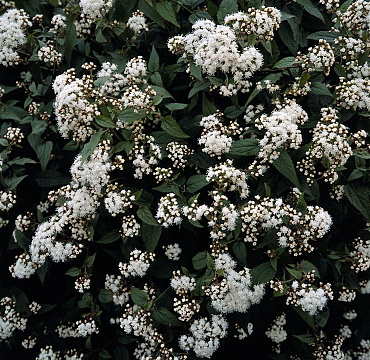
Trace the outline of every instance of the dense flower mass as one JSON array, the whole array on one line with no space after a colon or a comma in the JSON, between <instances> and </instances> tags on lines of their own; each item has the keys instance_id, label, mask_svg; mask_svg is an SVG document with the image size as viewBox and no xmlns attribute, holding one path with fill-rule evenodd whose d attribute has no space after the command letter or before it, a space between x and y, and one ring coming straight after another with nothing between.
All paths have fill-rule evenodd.
<instances>
[{"instance_id":1,"label":"dense flower mass","mask_svg":"<svg viewBox=\"0 0 370 360\"><path fill-rule=\"evenodd\" d=\"M370 2L365 0L329 0L265 1L89 0L12 1L0 0L0 119L0 358L45 360L120 359L155 360L236 359L245 354L252 359L335 360L368 359L370 353L368 297L370 293L370 147L369 143L370 77Z\"/></svg>"}]
</instances>

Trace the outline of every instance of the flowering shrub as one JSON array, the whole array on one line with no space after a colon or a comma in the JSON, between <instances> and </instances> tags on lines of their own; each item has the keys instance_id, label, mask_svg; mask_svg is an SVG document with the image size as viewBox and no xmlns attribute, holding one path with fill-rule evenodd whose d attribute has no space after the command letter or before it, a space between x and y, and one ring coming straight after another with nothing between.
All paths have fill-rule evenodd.
<instances>
[{"instance_id":1,"label":"flowering shrub","mask_svg":"<svg viewBox=\"0 0 370 360\"><path fill-rule=\"evenodd\" d=\"M369 359L370 339L368 296L370 292L369 112L370 108L370 2L361 0L238 1L234 0L27 0L0 1L0 120L0 226L1 230L0 359L100 359L181 360L238 358L265 359Z\"/></svg>"}]
</instances>

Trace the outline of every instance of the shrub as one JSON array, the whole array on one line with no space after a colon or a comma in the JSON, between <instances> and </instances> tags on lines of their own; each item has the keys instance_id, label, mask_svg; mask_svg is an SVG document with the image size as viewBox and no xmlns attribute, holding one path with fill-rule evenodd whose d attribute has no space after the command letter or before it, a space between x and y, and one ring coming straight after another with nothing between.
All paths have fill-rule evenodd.
<instances>
[{"instance_id":1,"label":"shrub","mask_svg":"<svg viewBox=\"0 0 370 360\"><path fill-rule=\"evenodd\" d=\"M1 135L0 142L1 221L0 359L195 359L199 358L304 359L368 359L370 342L368 295L370 291L369 113L370 107L369 33L370 3L366 1L297 0L292 2L251 0L247 2L232 0L70 0L1 1L0 32Z\"/></svg>"}]
</instances>

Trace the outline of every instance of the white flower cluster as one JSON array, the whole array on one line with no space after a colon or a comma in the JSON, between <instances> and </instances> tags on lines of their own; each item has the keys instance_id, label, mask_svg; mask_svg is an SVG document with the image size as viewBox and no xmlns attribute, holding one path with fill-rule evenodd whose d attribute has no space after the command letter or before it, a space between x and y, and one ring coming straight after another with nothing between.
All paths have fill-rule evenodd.
<instances>
[{"instance_id":1,"label":"white flower cluster","mask_svg":"<svg viewBox=\"0 0 370 360\"><path fill-rule=\"evenodd\" d=\"M287 338L287 333L282 326L286 325L286 318L285 313L282 313L282 315L278 316L274 321L271 327L265 332L266 336L272 340L274 342L278 344L286 340Z\"/></svg>"},{"instance_id":2,"label":"white flower cluster","mask_svg":"<svg viewBox=\"0 0 370 360\"><path fill-rule=\"evenodd\" d=\"M226 162L219 164L214 167L208 168L207 172L206 181L217 183L217 190L222 191L226 191L227 189L230 191L238 191L242 200L247 197L249 193L249 189L246 180L246 173L242 171L235 168L233 164L232 160L226 160Z\"/></svg>"},{"instance_id":3,"label":"white flower cluster","mask_svg":"<svg viewBox=\"0 0 370 360\"><path fill-rule=\"evenodd\" d=\"M41 348L39 353L35 360L63 360L61 359L68 360L82 360L85 358L84 354L78 353L79 352L75 349L68 350L68 351L63 357L60 352L61 351L54 351L52 346L48 346Z\"/></svg>"},{"instance_id":4,"label":"white flower cluster","mask_svg":"<svg viewBox=\"0 0 370 360\"><path fill-rule=\"evenodd\" d=\"M36 345L37 339L36 337L29 336L22 341L22 346L26 349L31 349Z\"/></svg>"},{"instance_id":5,"label":"white flower cluster","mask_svg":"<svg viewBox=\"0 0 370 360\"><path fill-rule=\"evenodd\" d=\"M235 312L246 313L251 306L259 303L264 295L264 285L256 285L251 288L252 284L252 281L249 268L245 268L238 272L233 269L236 264L228 260L225 261L225 255L219 255L223 257L218 262L222 267L222 263L225 262L225 268L217 269L218 270L223 270L223 279L219 282L215 282L205 289L206 295L210 296L212 307L221 313L225 314Z\"/></svg>"},{"instance_id":6,"label":"white flower cluster","mask_svg":"<svg viewBox=\"0 0 370 360\"><path fill-rule=\"evenodd\" d=\"M262 6L260 10L252 7L248 8L247 13L241 12L230 14L225 17L224 23L232 28L238 38L244 39L246 40L250 34L256 35L257 39L268 41L272 40L274 35L274 31L279 28L281 20L281 14L279 10L273 7L268 7Z\"/></svg>"},{"instance_id":7,"label":"white flower cluster","mask_svg":"<svg viewBox=\"0 0 370 360\"><path fill-rule=\"evenodd\" d=\"M134 237L139 235L139 231L141 227L140 223L138 222L133 214L129 215L127 215L122 217L122 225L120 229L120 233L122 237Z\"/></svg>"},{"instance_id":8,"label":"white flower cluster","mask_svg":"<svg viewBox=\"0 0 370 360\"><path fill-rule=\"evenodd\" d=\"M83 240L90 241L88 226L96 211L98 204L98 200L101 195L102 187L108 183L109 179L110 164L108 155L109 147L109 143L104 141L95 148L95 149L88 160L81 164L81 155L77 156L75 161L71 168L72 180L71 184L61 188L56 192L51 192L49 197L56 206L56 213L39 225L33 237L29 250L30 255L25 255L18 257L16 263L9 268L13 276L20 278L29 278L36 270L40 266L45 263L47 257L49 257L55 262L66 261L71 258L75 258L82 250L83 244L79 242ZM63 234L68 228L69 240L77 240L78 242L66 241ZM65 199L62 203L56 203L58 199Z\"/></svg>"},{"instance_id":9,"label":"white flower cluster","mask_svg":"<svg viewBox=\"0 0 370 360\"><path fill-rule=\"evenodd\" d=\"M148 31L148 27L146 23L146 19L144 15L144 13L139 10L138 10L131 15L127 21L127 27L128 27L134 31L136 35L140 35L142 31Z\"/></svg>"},{"instance_id":10,"label":"white flower cluster","mask_svg":"<svg viewBox=\"0 0 370 360\"><path fill-rule=\"evenodd\" d=\"M12 336L15 330L19 330L23 331L26 329L27 319L21 317L19 313L15 309L15 305L16 307L15 301L8 297L5 297L0 300L1 317L0 315L0 344L2 340L6 340Z\"/></svg>"},{"instance_id":11,"label":"white flower cluster","mask_svg":"<svg viewBox=\"0 0 370 360\"><path fill-rule=\"evenodd\" d=\"M170 283L171 286L175 291L177 295L182 295L186 293L191 292L196 288L196 284L195 279L185 275L181 275L180 270L173 272L173 276Z\"/></svg>"},{"instance_id":12,"label":"white flower cluster","mask_svg":"<svg viewBox=\"0 0 370 360\"><path fill-rule=\"evenodd\" d=\"M62 61L62 54L55 49L52 45L47 45L49 46L42 46L38 52L38 56L40 60L52 66L58 66Z\"/></svg>"},{"instance_id":13,"label":"white flower cluster","mask_svg":"<svg viewBox=\"0 0 370 360\"><path fill-rule=\"evenodd\" d=\"M18 48L26 43L27 39L25 32L32 24L27 13L23 10L14 9L10 9L0 16L0 64L6 67L10 65L17 65L21 60L17 52Z\"/></svg>"},{"instance_id":14,"label":"white flower cluster","mask_svg":"<svg viewBox=\"0 0 370 360\"><path fill-rule=\"evenodd\" d=\"M132 333L135 336L143 338L143 342L139 342L137 348L134 352L134 357L139 360L150 359L186 360L186 356L174 356L172 353L172 349L169 349L165 346L163 337L157 330L151 317L149 312L136 306L132 307L127 304L124 312L121 318L115 319L111 319L111 323L117 323L127 335Z\"/></svg>"},{"instance_id":15,"label":"white flower cluster","mask_svg":"<svg viewBox=\"0 0 370 360\"><path fill-rule=\"evenodd\" d=\"M357 0L352 2L345 12L341 13L339 16L342 23L345 28L351 29L352 32L357 34L361 38L365 31L370 31L370 23L369 19L370 15L370 2L365 0Z\"/></svg>"},{"instance_id":16,"label":"white flower cluster","mask_svg":"<svg viewBox=\"0 0 370 360\"><path fill-rule=\"evenodd\" d=\"M169 260L177 261L180 259L180 255L182 251L178 243L173 243L175 244L170 244L165 247L165 254Z\"/></svg>"},{"instance_id":17,"label":"white flower cluster","mask_svg":"<svg viewBox=\"0 0 370 360\"><path fill-rule=\"evenodd\" d=\"M357 360L368 360L370 356L370 340L363 339L360 341L360 345L357 349L357 351L353 354Z\"/></svg>"},{"instance_id":18,"label":"white flower cluster","mask_svg":"<svg viewBox=\"0 0 370 360\"><path fill-rule=\"evenodd\" d=\"M194 200L190 205L182 207L182 213L191 221L199 221L203 215L208 219L208 226L210 229L210 235L211 239L216 240L225 238L228 232L232 231L236 228L236 224L239 214L234 204L230 203L228 198L224 195L220 195L218 191L214 191L210 194L213 199L211 206L203 205L199 205L197 200Z\"/></svg>"},{"instance_id":19,"label":"white flower cluster","mask_svg":"<svg viewBox=\"0 0 370 360\"><path fill-rule=\"evenodd\" d=\"M10 191L0 191L0 211L9 211L16 203L16 196L13 192L9 190Z\"/></svg>"},{"instance_id":20,"label":"white flower cluster","mask_svg":"<svg viewBox=\"0 0 370 360\"><path fill-rule=\"evenodd\" d=\"M208 154L213 157L216 156L220 158L222 154L227 153L230 151L233 140L232 141L231 135L235 135L241 132L237 123L232 123L228 126L223 124L222 115L221 113L216 113L202 118L200 125L203 129L201 136L198 140L199 145L204 145L202 151Z\"/></svg>"},{"instance_id":21,"label":"white flower cluster","mask_svg":"<svg viewBox=\"0 0 370 360\"><path fill-rule=\"evenodd\" d=\"M20 144L22 140L24 137L23 133L22 133L20 128L8 127L7 130L6 134L4 136L4 140L5 138L8 142L8 148L15 145Z\"/></svg>"},{"instance_id":22,"label":"white flower cluster","mask_svg":"<svg viewBox=\"0 0 370 360\"><path fill-rule=\"evenodd\" d=\"M119 190L117 184L113 184L108 187L107 193L104 199L104 203L107 210L113 217L121 213L125 213L127 209L131 208L133 207L132 203L135 199L135 195L132 195L131 191L123 189Z\"/></svg>"},{"instance_id":23,"label":"white flower cluster","mask_svg":"<svg viewBox=\"0 0 370 360\"><path fill-rule=\"evenodd\" d=\"M331 67L334 63L335 59L335 55L328 42L322 39L320 39L318 44L313 47L308 48L308 52L307 55L303 55L299 52L297 55L296 60L302 62L301 64L302 68L309 72L312 71L323 71L324 75L329 75Z\"/></svg>"},{"instance_id":24,"label":"white flower cluster","mask_svg":"<svg viewBox=\"0 0 370 360\"><path fill-rule=\"evenodd\" d=\"M142 179L143 175L149 175L153 171L153 167L162 159L161 149L155 142L155 138L149 135L141 134L136 137L134 144L129 154L129 160L132 160L132 164L135 169L134 178Z\"/></svg>"},{"instance_id":25,"label":"white flower cluster","mask_svg":"<svg viewBox=\"0 0 370 360\"><path fill-rule=\"evenodd\" d=\"M298 125L303 124L308 120L308 116L301 106L297 104L293 99L277 107L277 109L272 112L270 116L264 114L256 120L256 127L260 130L265 130L264 138L259 141L260 150L258 156L261 160L262 163L269 162L271 163L279 157L279 149L287 148L298 149L302 141L301 131L299 130Z\"/></svg>"},{"instance_id":26,"label":"white flower cluster","mask_svg":"<svg viewBox=\"0 0 370 360\"><path fill-rule=\"evenodd\" d=\"M198 358L210 358L220 345L220 339L226 337L227 333L228 324L225 318L220 315L212 315L211 319L203 318L198 319L193 322L189 329L191 335L182 335L179 339L179 344L180 348L186 351L193 350Z\"/></svg>"},{"instance_id":27,"label":"white flower cluster","mask_svg":"<svg viewBox=\"0 0 370 360\"><path fill-rule=\"evenodd\" d=\"M361 287L360 288L361 294L370 294L370 280L367 281L365 280L359 283Z\"/></svg>"},{"instance_id":28,"label":"white flower cluster","mask_svg":"<svg viewBox=\"0 0 370 360\"><path fill-rule=\"evenodd\" d=\"M353 310L346 311L348 312L343 313L343 316L345 319L350 321L355 319L357 316L357 315L356 311L352 309Z\"/></svg>"},{"instance_id":29,"label":"white flower cluster","mask_svg":"<svg viewBox=\"0 0 370 360\"><path fill-rule=\"evenodd\" d=\"M95 22L97 19L102 18L105 12L111 7L112 7L112 1L110 0L96 0L92 1L88 0L80 0L79 5L81 9L81 14L87 16L91 19L91 22Z\"/></svg>"},{"instance_id":30,"label":"white flower cluster","mask_svg":"<svg viewBox=\"0 0 370 360\"><path fill-rule=\"evenodd\" d=\"M322 112L322 117L313 130L312 145L306 154L306 157L302 161L297 163L299 169L308 179L310 182L316 176L323 176L325 181L333 183L338 179L338 174L335 170L336 168L344 165L352 154L351 148L347 140L349 136L347 129L344 125L340 123L337 115L337 111L333 108L324 108L320 111ZM321 162L323 158L327 161L326 170L318 172L315 169L315 162Z\"/></svg>"},{"instance_id":31,"label":"white flower cluster","mask_svg":"<svg viewBox=\"0 0 370 360\"><path fill-rule=\"evenodd\" d=\"M100 196L104 187L107 186L110 179L109 173L111 170L111 163L109 156L110 145L108 141L103 141L93 151L88 160L82 163L82 154L78 155L72 165L70 170L72 177L72 183L75 188L76 185L80 187L88 186L92 192Z\"/></svg>"},{"instance_id":32,"label":"white flower cluster","mask_svg":"<svg viewBox=\"0 0 370 360\"><path fill-rule=\"evenodd\" d=\"M57 15L54 15L51 21L51 26L52 24L53 28L52 30L57 34L61 34L67 26L67 22L66 24L67 18L63 15L59 14L55 14Z\"/></svg>"},{"instance_id":33,"label":"white flower cluster","mask_svg":"<svg viewBox=\"0 0 370 360\"><path fill-rule=\"evenodd\" d=\"M333 294L330 283L324 284L326 285L320 284L319 288L315 289L309 284L304 283L300 284L294 280L288 293L288 296L286 302L288 304L292 303L296 306L300 306L303 311L307 312L311 315L315 315L325 307L329 299L332 300L333 298Z\"/></svg>"},{"instance_id":34,"label":"white flower cluster","mask_svg":"<svg viewBox=\"0 0 370 360\"><path fill-rule=\"evenodd\" d=\"M75 288L78 292L83 294L85 291L90 289L90 285L91 281L89 276L87 274L86 276L82 276L77 278L75 281Z\"/></svg>"},{"instance_id":35,"label":"white flower cluster","mask_svg":"<svg viewBox=\"0 0 370 360\"><path fill-rule=\"evenodd\" d=\"M85 142L95 131L92 126L92 122L96 116L100 115L97 105L92 103L88 99L90 94L92 93L93 81L89 75L85 76L81 79L76 79L75 70L72 68L62 74L57 76L53 84L53 89L56 95L54 106L57 120L58 129L62 137L68 139L72 133L72 139L78 142Z\"/></svg>"},{"instance_id":36,"label":"white flower cluster","mask_svg":"<svg viewBox=\"0 0 370 360\"><path fill-rule=\"evenodd\" d=\"M241 324L235 323L235 327L238 333L239 334L235 334L234 337L239 339L240 340L246 339L247 337L253 333L253 325L252 323L248 323L247 328L246 330L239 325Z\"/></svg>"},{"instance_id":37,"label":"white flower cluster","mask_svg":"<svg viewBox=\"0 0 370 360\"><path fill-rule=\"evenodd\" d=\"M314 248L307 241L321 239L330 229L332 222L331 216L324 210L320 207L307 206L307 214L304 215L296 211L293 207L288 204L284 203L282 199L265 198L258 202L251 200L244 206L240 212L242 223L242 230L245 234L245 242L253 242L253 246L257 246L257 241L260 235L271 229L277 229L278 242L281 247L287 247L290 253L296 256L301 255L303 251L311 252ZM258 196L256 200L261 200ZM283 220L288 218L288 222Z\"/></svg>"},{"instance_id":38,"label":"white flower cluster","mask_svg":"<svg viewBox=\"0 0 370 360\"><path fill-rule=\"evenodd\" d=\"M351 268L355 270L357 272L363 272L369 269L370 267L370 240L365 241L360 238L356 239L353 245L354 249L349 255L351 258L352 264Z\"/></svg>"},{"instance_id":39,"label":"white flower cluster","mask_svg":"<svg viewBox=\"0 0 370 360\"><path fill-rule=\"evenodd\" d=\"M347 80L344 78L340 78L340 82L336 89L337 97L337 101L340 106L346 109L361 110L370 111L370 80L367 78L354 78Z\"/></svg>"},{"instance_id":40,"label":"white flower cluster","mask_svg":"<svg viewBox=\"0 0 370 360\"><path fill-rule=\"evenodd\" d=\"M194 153L194 151L188 148L188 146L184 144L180 144L176 142L171 142L166 146L166 151L168 151L168 157L173 163L173 167L177 168L184 169L188 162L187 157Z\"/></svg>"},{"instance_id":41,"label":"white flower cluster","mask_svg":"<svg viewBox=\"0 0 370 360\"><path fill-rule=\"evenodd\" d=\"M345 355L343 351L341 349L344 339L340 336L335 336L335 338L331 345L319 345L313 353L313 354L316 358L316 360L345 360Z\"/></svg>"},{"instance_id":42,"label":"white flower cluster","mask_svg":"<svg viewBox=\"0 0 370 360\"><path fill-rule=\"evenodd\" d=\"M355 290L351 290L343 286L341 291L339 293L338 301L346 302L350 302L354 301L356 297L356 293Z\"/></svg>"},{"instance_id":43,"label":"white flower cluster","mask_svg":"<svg viewBox=\"0 0 370 360\"><path fill-rule=\"evenodd\" d=\"M113 303L118 306L122 306L123 305L129 301L129 293L127 288L122 282L122 276L120 275L117 276L113 275L108 275L107 273L105 280L105 289L111 290L113 294L112 297Z\"/></svg>"},{"instance_id":44,"label":"white flower cluster","mask_svg":"<svg viewBox=\"0 0 370 360\"><path fill-rule=\"evenodd\" d=\"M240 91L244 92L248 91L251 84L248 80L263 64L263 56L254 46L246 47L239 51L236 34L231 28L225 25L216 25L213 21L209 20L199 19L192 27L192 32L184 36L179 36L169 39L168 44L169 49L174 53L184 52L184 57L188 57L197 65L201 68L202 72L213 77L217 71L224 73L231 73L233 76L233 82L222 86L220 90L221 95L230 96Z\"/></svg>"},{"instance_id":45,"label":"white flower cluster","mask_svg":"<svg viewBox=\"0 0 370 360\"><path fill-rule=\"evenodd\" d=\"M140 90L138 86L134 84L125 91L121 100L125 108L132 108L136 113L140 109L144 109L148 115L150 112L155 110L153 103L153 97L157 94L149 85L143 90L145 91Z\"/></svg>"},{"instance_id":46,"label":"white flower cluster","mask_svg":"<svg viewBox=\"0 0 370 360\"><path fill-rule=\"evenodd\" d=\"M92 334L98 334L99 330L94 319L89 318L82 321L83 320L78 320L77 322L68 324L69 325L59 325L56 329L57 334L58 332L59 337L64 338L72 337L75 338L82 337L86 337Z\"/></svg>"},{"instance_id":47,"label":"white flower cluster","mask_svg":"<svg viewBox=\"0 0 370 360\"><path fill-rule=\"evenodd\" d=\"M173 225L179 225L182 221L181 213L181 209L179 206L178 201L174 193L168 193L168 194L160 198L158 205L158 209L155 217L162 226L166 228Z\"/></svg>"},{"instance_id":48,"label":"white flower cluster","mask_svg":"<svg viewBox=\"0 0 370 360\"><path fill-rule=\"evenodd\" d=\"M135 277L136 276L142 277L146 275L146 273L150 266L150 262L154 261L155 254L151 253L143 252L137 248L130 252L130 256L129 263L125 263L119 262L119 269L122 275L127 278L127 277L131 276Z\"/></svg>"}]
</instances>

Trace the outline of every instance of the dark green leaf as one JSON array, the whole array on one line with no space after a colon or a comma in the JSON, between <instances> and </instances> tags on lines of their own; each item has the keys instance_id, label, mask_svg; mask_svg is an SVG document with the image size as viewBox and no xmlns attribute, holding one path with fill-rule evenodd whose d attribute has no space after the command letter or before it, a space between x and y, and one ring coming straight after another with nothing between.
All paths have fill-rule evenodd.
<instances>
[{"instance_id":1,"label":"dark green leaf","mask_svg":"<svg viewBox=\"0 0 370 360\"><path fill-rule=\"evenodd\" d=\"M304 334L300 335L292 335L297 338L301 341L305 343L314 343L315 341L315 337L313 335L309 334Z\"/></svg>"},{"instance_id":2,"label":"dark green leaf","mask_svg":"<svg viewBox=\"0 0 370 360\"><path fill-rule=\"evenodd\" d=\"M329 90L323 83L317 82L313 82L310 87L313 94L321 96L328 96L333 97L333 95Z\"/></svg>"},{"instance_id":3,"label":"dark green leaf","mask_svg":"<svg viewBox=\"0 0 370 360\"><path fill-rule=\"evenodd\" d=\"M258 139L250 138L246 139L244 139L238 140L234 142L233 143L229 152L228 155L234 157L249 156L253 156L258 154L259 152Z\"/></svg>"},{"instance_id":4,"label":"dark green leaf","mask_svg":"<svg viewBox=\"0 0 370 360\"><path fill-rule=\"evenodd\" d=\"M238 241L234 243L232 248L235 255L238 260L244 265L248 264L247 263L247 254L246 247L243 241Z\"/></svg>"},{"instance_id":5,"label":"dark green leaf","mask_svg":"<svg viewBox=\"0 0 370 360\"><path fill-rule=\"evenodd\" d=\"M320 326L321 327L325 327L326 324L329 319L330 312L329 307L326 311L322 311L316 315L315 316L315 320L316 324Z\"/></svg>"},{"instance_id":6,"label":"dark green leaf","mask_svg":"<svg viewBox=\"0 0 370 360\"><path fill-rule=\"evenodd\" d=\"M220 24L222 24L226 15L230 14L235 13L238 11L238 6L237 1L233 0L222 0L217 13L217 19Z\"/></svg>"},{"instance_id":7,"label":"dark green leaf","mask_svg":"<svg viewBox=\"0 0 370 360\"><path fill-rule=\"evenodd\" d=\"M103 244L107 244L112 243L116 241L120 238L120 233L119 235L118 229L114 229L104 234L97 242L98 243Z\"/></svg>"},{"instance_id":8,"label":"dark green leaf","mask_svg":"<svg viewBox=\"0 0 370 360\"><path fill-rule=\"evenodd\" d=\"M145 109L140 109L136 111L130 108L126 108L118 115L118 119L125 122L133 122L141 119L145 117L146 115Z\"/></svg>"},{"instance_id":9,"label":"dark green leaf","mask_svg":"<svg viewBox=\"0 0 370 360\"><path fill-rule=\"evenodd\" d=\"M280 60L276 63L275 63L274 67L280 69L287 68L293 66L297 64L297 61L295 61L295 57L287 57Z\"/></svg>"},{"instance_id":10,"label":"dark green leaf","mask_svg":"<svg viewBox=\"0 0 370 360\"><path fill-rule=\"evenodd\" d=\"M113 294L111 290L105 289L100 289L99 292L98 298L101 303L107 303L111 302L113 298Z\"/></svg>"},{"instance_id":11,"label":"dark green leaf","mask_svg":"<svg viewBox=\"0 0 370 360\"><path fill-rule=\"evenodd\" d=\"M180 26L176 19L176 15L171 4L171 2L167 1L163 1L165 2L161 2L157 3L156 8L161 17L166 20L178 27L180 28Z\"/></svg>"},{"instance_id":12,"label":"dark green leaf","mask_svg":"<svg viewBox=\"0 0 370 360\"><path fill-rule=\"evenodd\" d=\"M197 254L192 258L192 262L194 267L194 269L199 270L205 268L207 265L207 253L208 252L204 251Z\"/></svg>"},{"instance_id":13,"label":"dark green leaf","mask_svg":"<svg viewBox=\"0 0 370 360\"><path fill-rule=\"evenodd\" d=\"M265 262L252 269L251 272L252 281L254 285L267 283L268 282L274 278L276 273L276 270L272 267L270 262Z\"/></svg>"},{"instance_id":14,"label":"dark green leaf","mask_svg":"<svg viewBox=\"0 0 370 360\"><path fill-rule=\"evenodd\" d=\"M206 176L204 175L194 175L190 177L187 182L187 190L191 193L195 193L201 189L209 184L210 183L206 180Z\"/></svg>"},{"instance_id":15,"label":"dark green leaf","mask_svg":"<svg viewBox=\"0 0 370 360\"><path fill-rule=\"evenodd\" d=\"M158 226L158 224L154 217L153 216L150 210L147 206L142 206L139 210L138 208L137 214L139 218L140 219L145 223L149 225Z\"/></svg>"},{"instance_id":16,"label":"dark green leaf","mask_svg":"<svg viewBox=\"0 0 370 360\"><path fill-rule=\"evenodd\" d=\"M345 194L352 205L356 207L362 214L367 220L370 220L370 203L369 199L368 190L363 184L356 182L352 182L344 186Z\"/></svg>"},{"instance_id":17,"label":"dark green leaf","mask_svg":"<svg viewBox=\"0 0 370 360\"><path fill-rule=\"evenodd\" d=\"M307 273L313 270L315 271L315 277L316 277L320 278L320 274L318 268L310 262L306 260L302 260L301 263L302 270L306 273Z\"/></svg>"},{"instance_id":18,"label":"dark green leaf","mask_svg":"<svg viewBox=\"0 0 370 360\"><path fill-rule=\"evenodd\" d=\"M141 307L144 307L147 302L149 297L147 293L135 287L131 287L131 289L130 293L132 301L137 305Z\"/></svg>"},{"instance_id":19,"label":"dark green leaf","mask_svg":"<svg viewBox=\"0 0 370 360\"><path fill-rule=\"evenodd\" d=\"M81 163L85 162L95 149L98 145L100 141L104 130L103 129L99 129L97 133L93 134L89 142L85 144L81 152L82 160L81 158Z\"/></svg>"},{"instance_id":20,"label":"dark green leaf","mask_svg":"<svg viewBox=\"0 0 370 360\"><path fill-rule=\"evenodd\" d=\"M289 155L286 151L281 149L279 158L278 158L273 162L273 166L285 177L292 182L292 184L298 188L302 188L301 187L299 183L294 165L292 160Z\"/></svg>"},{"instance_id":21,"label":"dark green leaf","mask_svg":"<svg viewBox=\"0 0 370 360\"><path fill-rule=\"evenodd\" d=\"M141 232L142 230L142 236L145 247L149 252L154 252L160 238L162 231L162 227L160 226L156 226L150 225L144 222L142 225Z\"/></svg>"},{"instance_id":22,"label":"dark green leaf","mask_svg":"<svg viewBox=\"0 0 370 360\"><path fill-rule=\"evenodd\" d=\"M161 127L165 132L174 137L179 138L189 138L189 135L185 134L178 123L176 121L173 117L169 115L163 118L161 123Z\"/></svg>"},{"instance_id":23,"label":"dark green leaf","mask_svg":"<svg viewBox=\"0 0 370 360\"><path fill-rule=\"evenodd\" d=\"M159 323L163 325L170 326L182 326L182 324L175 315L170 312L170 311L163 307L160 307L152 312L152 318Z\"/></svg>"},{"instance_id":24,"label":"dark green leaf","mask_svg":"<svg viewBox=\"0 0 370 360\"><path fill-rule=\"evenodd\" d=\"M307 12L313 16L320 20L321 20L324 24L325 20L322 14L314 5L310 0L296 0L296 2L303 6L306 12Z\"/></svg>"},{"instance_id":25,"label":"dark green leaf","mask_svg":"<svg viewBox=\"0 0 370 360\"><path fill-rule=\"evenodd\" d=\"M70 68L71 62L73 49L76 44L77 38L77 32L74 23L70 23L66 28L64 34L64 50L65 48L64 54L67 64Z\"/></svg>"},{"instance_id":26,"label":"dark green leaf","mask_svg":"<svg viewBox=\"0 0 370 360\"><path fill-rule=\"evenodd\" d=\"M159 57L157 52L154 46L152 46L152 49L148 64L148 70L153 73L159 70Z\"/></svg>"},{"instance_id":27,"label":"dark green leaf","mask_svg":"<svg viewBox=\"0 0 370 360\"><path fill-rule=\"evenodd\" d=\"M76 267L73 267L71 268L65 272L65 276L66 275L73 277L77 277L81 275L81 271L80 268Z\"/></svg>"},{"instance_id":28,"label":"dark green leaf","mask_svg":"<svg viewBox=\"0 0 370 360\"><path fill-rule=\"evenodd\" d=\"M50 159L51 151L52 153L53 144L51 141L43 142L42 143L41 134L31 134L28 136L28 140L31 146L34 150L35 151L37 156L40 161L40 164L43 171L45 171L47 165Z\"/></svg>"}]
</instances>

